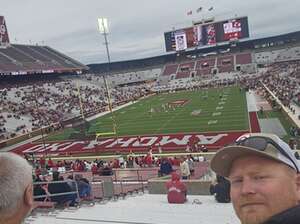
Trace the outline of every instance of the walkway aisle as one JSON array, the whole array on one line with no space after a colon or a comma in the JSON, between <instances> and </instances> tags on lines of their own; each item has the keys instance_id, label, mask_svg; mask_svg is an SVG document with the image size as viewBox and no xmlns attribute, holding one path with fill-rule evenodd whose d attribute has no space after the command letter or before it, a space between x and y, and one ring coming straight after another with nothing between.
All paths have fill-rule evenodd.
<instances>
[{"instance_id":1,"label":"walkway aisle","mask_svg":"<svg viewBox=\"0 0 300 224\"><path fill-rule=\"evenodd\" d=\"M145 194L141 196L128 197L124 200L119 200L115 202L109 202L106 204L97 204L92 207L87 207L76 210L69 210L61 212L55 216L49 216L41 215L26 222L26 223L39 224L48 224L52 223L59 224L105 224L109 223L120 224L180 224L184 223L193 224L206 224L223 223L238 224L239 222L235 215L231 204L218 203L215 201L213 196L188 196L188 202L184 204L168 204L167 201L166 195L155 195ZM203 204L192 203L196 198Z\"/></svg>"}]
</instances>

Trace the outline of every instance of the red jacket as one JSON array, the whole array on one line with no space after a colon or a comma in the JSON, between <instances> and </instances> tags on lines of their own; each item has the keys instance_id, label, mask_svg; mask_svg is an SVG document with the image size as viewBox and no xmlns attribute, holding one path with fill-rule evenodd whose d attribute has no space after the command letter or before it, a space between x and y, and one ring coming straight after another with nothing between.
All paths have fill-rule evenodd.
<instances>
[{"instance_id":1,"label":"red jacket","mask_svg":"<svg viewBox=\"0 0 300 224\"><path fill-rule=\"evenodd\" d=\"M168 192L168 202L171 203L175 203L179 204L181 203L185 203L186 199L186 194L187 190L185 185L180 181L180 177L177 173L173 172L172 175L172 180L166 183L166 185Z\"/></svg>"},{"instance_id":2,"label":"red jacket","mask_svg":"<svg viewBox=\"0 0 300 224\"><path fill-rule=\"evenodd\" d=\"M98 169L97 165L94 164L91 169L93 175L94 174L98 174Z\"/></svg>"}]
</instances>

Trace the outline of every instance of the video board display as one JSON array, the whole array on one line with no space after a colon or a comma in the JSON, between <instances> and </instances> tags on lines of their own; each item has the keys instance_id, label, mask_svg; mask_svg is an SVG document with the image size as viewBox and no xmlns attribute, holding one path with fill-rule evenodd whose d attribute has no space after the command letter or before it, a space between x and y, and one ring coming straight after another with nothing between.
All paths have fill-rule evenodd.
<instances>
[{"instance_id":1,"label":"video board display","mask_svg":"<svg viewBox=\"0 0 300 224\"><path fill-rule=\"evenodd\" d=\"M243 17L241 18L230 19L225 21L217 22L206 24L200 24L190 27L178 30L171 31L164 34L165 40L166 51L179 51L199 46L212 45L222 42L239 39L248 38L249 36L248 17Z\"/></svg>"}]
</instances>

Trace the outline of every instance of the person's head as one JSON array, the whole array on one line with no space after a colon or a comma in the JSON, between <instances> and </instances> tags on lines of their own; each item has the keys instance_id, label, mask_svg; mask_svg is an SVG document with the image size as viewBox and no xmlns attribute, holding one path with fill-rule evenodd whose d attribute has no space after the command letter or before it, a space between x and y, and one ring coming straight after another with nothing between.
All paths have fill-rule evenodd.
<instances>
[{"instance_id":1,"label":"person's head","mask_svg":"<svg viewBox=\"0 0 300 224\"><path fill-rule=\"evenodd\" d=\"M233 205L236 213L243 224L256 224L264 222L274 215L284 211L299 204L300 200L300 176L299 172L300 166L292 151L288 145L275 135L265 134L253 134L243 136L237 140L236 145L226 147L218 151L211 162L211 167L216 173L229 179L231 183L231 188L230 192Z\"/></svg>"},{"instance_id":2,"label":"person's head","mask_svg":"<svg viewBox=\"0 0 300 224\"><path fill-rule=\"evenodd\" d=\"M223 182L225 178L223 176L219 175L217 175L216 178L217 183L222 183Z\"/></svg>"},{"instance_id":3,"label":"person's head","mask_svg":"<svg viewBox=\"0 0 300 224\"><path fill-rule=\"evenodd\" d=\"M179 181L180 179L180 175L177 173L176 172L172 172L171 175L171 180L174 181Z\"/></svg>"},{"instance_id":4,"label":"person's head","mask_svg":"<svg viewBox=\"0 0 300 224\"><path fill-rule=\"evenodd\" d=\"M32 168L25 159L13 153L5 152L0 153L0 218L0 223L21 223L26 216L31 210L33 203L33 196L32 173Z\"/></svg>"},{"instance_id":5,"label":"person's head","mask_svg":"<svg viewBox=\"0 0 300 224\"><path fill-rule=\"evenodd\" d=\"M75 180L78 181L82 179L83 178L81 174L75 174Z\"/></svg>"}]
</instances>

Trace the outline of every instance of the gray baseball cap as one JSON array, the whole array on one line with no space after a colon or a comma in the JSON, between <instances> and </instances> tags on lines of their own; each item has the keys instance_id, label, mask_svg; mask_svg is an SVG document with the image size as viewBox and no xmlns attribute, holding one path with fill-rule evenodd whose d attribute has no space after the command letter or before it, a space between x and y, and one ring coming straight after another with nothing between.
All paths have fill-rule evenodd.
<instances>
[{"instance_id":1,"label":"gray baseball cap","mask_svg":"<svg viewBox=\"0 0 300 224\"><path fill-rule=\"evenodd\" d=\"M289 145L282 140L277 136L273 134L256 133L252 133L243 135L237 139L236 144L229 146L223 148L218 151L212 159L210 165L212 170L218 174L225 177L229 176L232 164L236 159L241 157L253 155L262 157L274 160L285 164L294 169L299 173L300 171L300 166L299 162L296 158L294 153L289 146Z\"/></svg>"}]
</instances>

